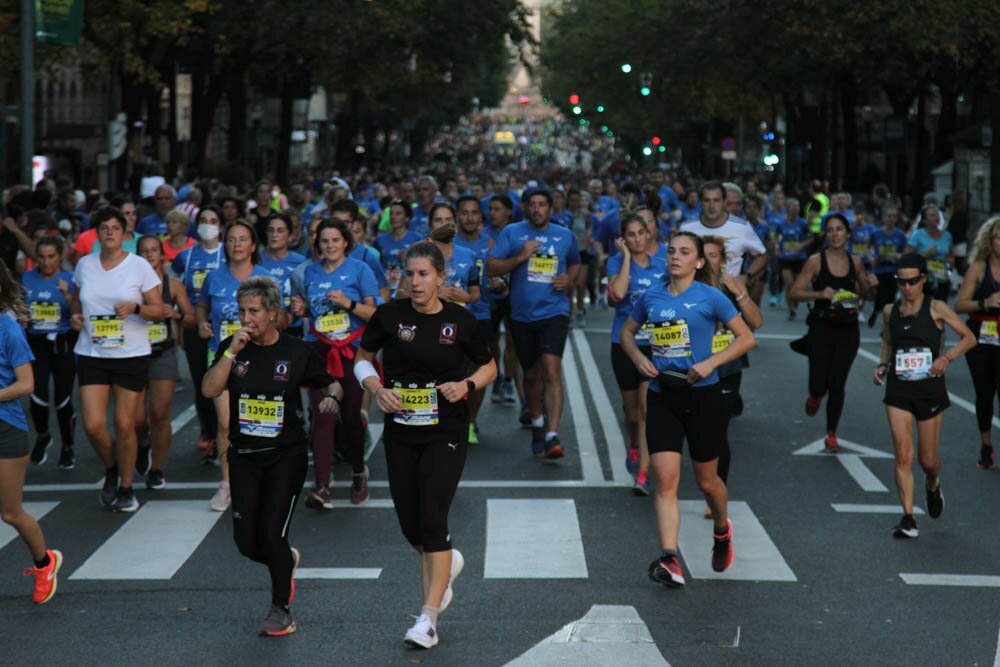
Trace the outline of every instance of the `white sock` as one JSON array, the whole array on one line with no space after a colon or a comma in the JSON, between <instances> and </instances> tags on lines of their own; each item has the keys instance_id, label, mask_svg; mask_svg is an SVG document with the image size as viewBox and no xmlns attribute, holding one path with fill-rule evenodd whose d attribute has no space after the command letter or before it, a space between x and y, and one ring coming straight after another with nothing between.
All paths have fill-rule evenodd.
<instances>
[{"instance_id":1,"label":"white sock","mask_svg":"<svg viewBox=\"0 0 1000 667\"><path fill-rule=\"evenodd\" d=\"M428 616L431 622L432 626L436 627L438 616L440 609L437 607L433 607L429 605L423 605L421 609L421 613Z\"/></svg>"},{"instance_id":2,"label":"white sock","mask_svg":"<svg viewBox=\"0 0 1000 667\"><path fill-rule=\"evenodd\" d=\"M557 433L553 431L547 432L547 433L545 437L546 441L548 441L556 437Z\"/></svg>"},{"instance_id":3,"label":"white sock","mask_svg":"<svg viewBox=\"0 0 1000 667\"><path fill-rule=\"evenodd\" d=\"M543 415L533 419L532 418L531 425L536 428L540 428L544 427L544 415Z\"/></svg>"}]
</instances>

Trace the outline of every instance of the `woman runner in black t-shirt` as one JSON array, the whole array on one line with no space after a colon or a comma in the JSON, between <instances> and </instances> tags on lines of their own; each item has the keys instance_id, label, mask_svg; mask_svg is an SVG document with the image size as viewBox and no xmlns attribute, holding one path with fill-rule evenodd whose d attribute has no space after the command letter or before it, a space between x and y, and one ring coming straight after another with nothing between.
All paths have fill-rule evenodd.
<instances>
[{"instance_id":1,"label":"woman runner in black t-shirt","mask_svg":"<svg viewBox=\"0 0 1000 667\"><path fill-rule=\"evenodd\" d=\"M422 554L423 607L416 623L404 636L409 646L429 649L438 643L436 628L438 613L451 604L451 584L465 563L460 553L452 549L447 521L448 511L463 470L468 442L468 396L493 382L498 372L487 342L470 311L438 298L438 290L445 278L445 260L440 250L432 243L420 241L407 250L406 261L410 297L380 305L368 323L354 370L359 381L374 397L386 417L384 437L390 491L404 537ZM381 349L383 354L384 385L371 362ZM470 376L466 374L471 365L476 369Z\"/></svg>"},{"instance_id":2,"label":"woman runner in black t-shirt","mask_svg":"<svg viewBox=\"0 0 1000 667\"><path fill-rule=\"evenodd\" d=\"M280 332L275 326L282 306L281 289L271 277L255 276L242 283L237 292L241 329L221 342L213 365L203 378L202 391L206 397L215 398L228 390L230 423L228 457L235 541L242 554L269 567L273 595L270 612L258 630L261 636L280 636L293 633L297 627L288 608L295 595L294 571L299 561L299 552L288 545L288 526L307 473L307 435L299 416L301 409L300 386L324 387L327 395L318 406L321 413L337 413L344 390L327 372L323 360L302 340Z\"/></svg>"}]
</instances>

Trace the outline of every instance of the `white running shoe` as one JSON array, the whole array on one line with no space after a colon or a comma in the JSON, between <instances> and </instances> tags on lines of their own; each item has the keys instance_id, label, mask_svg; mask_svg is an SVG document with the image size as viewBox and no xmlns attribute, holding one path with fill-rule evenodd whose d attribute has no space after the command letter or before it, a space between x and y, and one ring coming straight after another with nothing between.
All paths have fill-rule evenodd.
<instances>
[{"instance_id":1,"label":"white running shoe","mask_svg":"<svg viewBox=\"0 0 1000 667\"><path fill-rule=\"evenodd\" d=\"M462 572L464 565L464 558L458 549L452 549L452 559L449 582L440 605L440 611L447 609L453 598L453 592L452 585L457 576Z\"/></svg>"},{"instance_id":2,"label":"white running shoe","mask_svg":"<svg viewBox=\"0 0 1000 667\"><path fill-rule=\"evenodd\" d=\"M429 649L438 644L439 639L435 628L426 614L421 614L414 625L406 633L403 642L412 647L417 648Z\"/></svg>"},{"instance_id":3,"label":"white running shoe","mask_svg":"<svg viewBox=\"0 0 1000 667\"><path fill-rule=\"evenodd\" d=\"M211 510L219 512L224 512L229 508L231 501L230 486L228 482L220 482L219 487L209 503Z\"/></svg>"}]
</instances>

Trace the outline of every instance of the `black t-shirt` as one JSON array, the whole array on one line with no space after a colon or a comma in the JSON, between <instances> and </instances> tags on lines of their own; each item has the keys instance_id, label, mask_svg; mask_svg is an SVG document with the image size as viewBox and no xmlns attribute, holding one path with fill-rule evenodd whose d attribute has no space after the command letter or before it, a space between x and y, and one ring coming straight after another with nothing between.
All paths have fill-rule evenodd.
<instances>
[{"instance_id":1,"label":"black t-shirt","mask_svg":"<svg viewBox=\"0 0 1000 667\"><path fill-rule=\"evenodd\" d=\"M470 310L449 302L442 302L443 310L434 314L421 314L414 309L409 299L400 299L379 306L367 324L361 343L362 348L371 352L384 351L382 364L386 387L400 391L404 398L404 411L385 418L385 437L392 442L409 444L442 443L464 441L468 436L468 411L466 400L451 404L434 387L445 382L464 381L468 376L467 371L470 361L477 366L487 364L492 357L487 342Z\"/></svg>"},{"instance_id":2,"label":"black t-shirt","mask_svg":"<svg viewBox=\"0 0 1000 667\"><path fill-rule=\"evenodd\" d=\"M250 341L236 356L227 383L229 394L231 447L238 453L306 445L306 433L302 425L300 389L303 385L321 388L327 388L334 380L327 372L324 361L303 340L281 333L274 345L260 346ZM214 363L219 364L233 339L229 337L221 341Z\"/></svg>"}]
</instances>

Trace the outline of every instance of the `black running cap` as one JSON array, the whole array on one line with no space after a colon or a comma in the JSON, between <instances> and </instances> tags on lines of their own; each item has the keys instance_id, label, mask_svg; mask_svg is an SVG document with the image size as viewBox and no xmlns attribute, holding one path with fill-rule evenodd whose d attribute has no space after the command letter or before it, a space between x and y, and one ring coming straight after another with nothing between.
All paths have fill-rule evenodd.
<instances>
[{"instance_id":1,"label":"black running cap","mask_svg":"<svg viewBox=\"0 0 1000 667\"><path fill-rule=\"evenodd\" d=\"M903 269L918 269L921 274L927 274L927 264L926 260L922 255L915 253L907 253L900 258L896 265L896 270Z\"/></svg>"}]
</instances>

